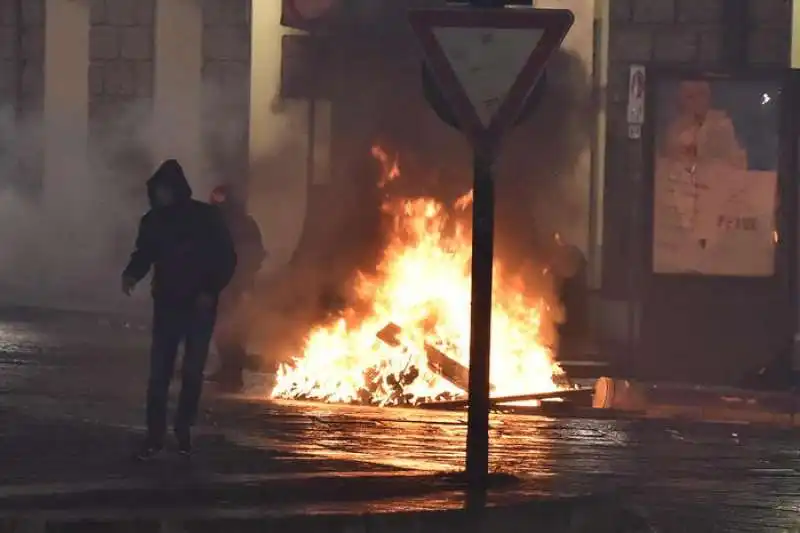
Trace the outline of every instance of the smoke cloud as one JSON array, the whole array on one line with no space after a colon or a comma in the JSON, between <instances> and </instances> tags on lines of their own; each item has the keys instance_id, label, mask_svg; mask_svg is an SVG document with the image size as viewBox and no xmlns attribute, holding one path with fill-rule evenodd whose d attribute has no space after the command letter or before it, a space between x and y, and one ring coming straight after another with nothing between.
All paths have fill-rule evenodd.
<instances>
[{"instance_id":1,"label":"smoke cloud","mask_svg":"<svg viewBox=\"0 0 800 533\"><path fill-rule=\"evenodd\" d=\"M279 97L282 30L279 25L280 2L258 2L270 13L252 14L253 30L263 41L253 52L253 92L232 103L228 87L206 82L203 115L217 160L234 162L227 168L205 168L189 178L200 195L227 173L246 168L247 155L240 152L242 120L229 112L231 107L252 105L250 130L251 164L248 195L250 210L260 224L270 256L257 302L258 324L255 347L280 359L293 352L311 324L324 320L346 301L354 272L374 268L382 248L381 205L386 193L412 197L429 195L449 205L471 188L470 151L460 133L442 123L422 96L420 58L407 27L387 32L398 39L392 46L355 49L346 36L331 44L333 68L309 67L336 73L327 98L334 110L329 160L318 166L316 181L309 182L307 170L307 103ZM133 243L138 219L146 208L144 183L157 163L161 140L182 135L181 125L154 121L149 99L114 105L113 112L92 117L89 154L64 153L64 175L44 199L36 194L43 127L41 114L18 118L11 102L0 103L0 292L5 302L101 309L145 310L149 291L139 289L133 301L119 295L118 277ZM524 270L537 271L549 263L554 232L579 235L569 227L585 219L586 189L575 177L594 122L591 100L591 79L583 58L564 50L552 62L544 101L508 138L497 170L498 256ZM381 170L370 149L376 143L399 157L403 178L384 191L378 187ZM67 120L59 129L67 145L72 129Z\"/></svg>"},{"instance_id":2,"label":"smoke cloud","mask_svg":"<svg viewBox=\"0 0 800 533\"><path fill-rule=\"evenodd\" d=\"M64 142L56 156L61 175L51 182L40 184L41 144L44 131L42 115L36 112L16 120L14 106L10 103L0 106L0 177L0 291L2 303L86 310L134 313L147 312L149 296L148 284L144 281L131 299L124 297L120 292L119 277L133 247L139 219L147 209L145 182L159 162L157 154L164 154L160 139L176 138L184 133L181 123L155 122L150 99L141 99L110 106L106 113L98 113L91 117L88 153L72 149L76 127L66 115L58 124L49 123L47 131ZM218 141L217 150L232 156L241 151L238 147L245 124L231 125L226 109L230 101L207 97L202 110L205 123L225 125L212 132ZM207 166L189 177L199 199L218 180L219 170ZM209 96L222 93L214 84L206 82Z\"/></svg>"},{"instance_id":3,"label":"smoke cloud","mask_svg":"<svg viewBox=\"0 0 800 533\"><path fill-rule=\"evenodd\" d=\"M335 118L332 143L331 182L320 185L306 182L304 108L291 110L298 102L284 101L286 113L293 113L295 122L284 130L287 142L264 158L258 170L275 182L294 185L273 188L274 195L303 183L307 187L302 228L286 267L275 271L265 284L260 313L261 351L281 360L296 354L310 326L336 314L337 307L354 304L350 287L356 272L371 272L379 260L383 239L381 205L387 195L409 197L429 196L449 205L471 188L471 153L461 133L441 122L423 96L421 80L421 59L409 33L386 31L406 38L371 53L362 45L357 59L347 52L355 47L344 35L329 48L344 51L330 59L340 81L331 87ZM559 276L574 272L580 259L567 253L556 243L555 232L565 241L582 247L586 232L588 175L582 168L594 125L592 79L584 58L564 49L551 62L546 89L541 102L508 138L496 168L497 192L497 254L509 271L525 276L528 288L551 300L553 324L565 318L557 296ZM373 143L381 146L399 161L402 177L384 189L378 188L382 169L371 153ZM555 343L555 330L544 334ZM310 69L324 70L315 63ZM272 109L281 113L281 104Z\"/></svg>"}]
</instances>

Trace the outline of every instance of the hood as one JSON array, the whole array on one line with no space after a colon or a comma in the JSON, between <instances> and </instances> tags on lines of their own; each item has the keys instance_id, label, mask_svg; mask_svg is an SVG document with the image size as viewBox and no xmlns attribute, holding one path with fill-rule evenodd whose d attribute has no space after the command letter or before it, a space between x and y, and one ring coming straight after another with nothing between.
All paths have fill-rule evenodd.
<instances>
[{"instance_id":1,"label":"hood","mask_svg":"<svg viewBox=\"0 0 800 533\"><path fill-rule=\"evenodd\" d=\"M157 186L164 186L170 188L173 192L175 196L176 202L182 202L188 200L192 197L192 190L178 161L174 159L170 159L163 162L147 182L147 188L148 198L151 205L155 205L154 191Z\"/></svg>"}]
</instances>

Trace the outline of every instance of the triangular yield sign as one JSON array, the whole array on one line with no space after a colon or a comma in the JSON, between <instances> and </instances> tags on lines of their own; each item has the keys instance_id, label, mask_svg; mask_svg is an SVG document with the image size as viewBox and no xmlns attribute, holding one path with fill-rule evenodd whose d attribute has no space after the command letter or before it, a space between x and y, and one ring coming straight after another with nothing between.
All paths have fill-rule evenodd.
<instances>
[{"instance_id":1,"label":"triangular yield sign","mask_svg":"<svg viewBox=\"0 0 800 533\"><path fill-rule=\"evenodd\" d=\"M500 29L481 28L443 27L433 29L433 33L483 127L488 128L512 86L545 32L539 28Z\"/></svg>"},{"instance_id":2,"label":"triangular yield sign","mask_svg":"<svg viewBox=\"0 0 800 533\"><path fill-rule=\"evenodd\" d=\"M468 137L476 150L493 150L521 112L528 96L541 75L548 60L564 39L574 20L572 11L559 9L492 9L454 8L445 9L414 10L409 12L410 23L422 45L430 69L439 87L457 119L462 130Z\"/></svg>"}]
</instances>

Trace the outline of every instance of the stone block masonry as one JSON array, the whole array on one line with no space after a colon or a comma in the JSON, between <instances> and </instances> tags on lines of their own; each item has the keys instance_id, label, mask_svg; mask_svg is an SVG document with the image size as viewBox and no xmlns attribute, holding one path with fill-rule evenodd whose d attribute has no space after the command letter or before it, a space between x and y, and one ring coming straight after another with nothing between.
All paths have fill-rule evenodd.
<instances>
[{"instance_id":1,"label":"stone block masonry","mask_svg":"<svg viewBox=\"0 0 800 533\"><path fill-rule=\"evenodd\" d=\"M152 170L154 162L145 138L153 107L155 0L91 0L89 40L89 69L88 74L89 152L92 157L93 169L100 181L111 180L121 205L126 205L127 211L118 213L118 220L114 228L116 245L112 253L115 261L122 263L135 236L135 220L146 204L143 183Z\"/></svg>"},{"instance_id":2,"label":"stone block masonry","mask_svg":"<svg viewBox=\"0 0 800 533\"><path fill-rule=\"evenodd\" d=\"M117 124L128 114L149 112L153 94L154 26L155 0L92 0L91 9L89 85L90 95L90 126L93 136L104 135L107 128Z\"/></svg>"},{"instance_id":3,"label":"stone block masonry","mask_svg":"<svg viewBox=\"0 0 800 533\"><path fill-rule=\"evenodd\" d=\"M21 3L21 50L20 71L21 79L19 97L17 103L20 114L37 113L41 110L44 87L44 0L28 0Z\"/></svg>"},{"instance_id":4,"label":"stone block masonry","mask_svg":"<svg viewBox=\"0 0 800 533\"><path fill-rule=\"evenodd\" d=\"M248 147L251 40L250 33L251 0L203 0L203 71L204 95L203 114L204 146L211 172L222 180L241 182L246 179L248 164Z\"/></svg>"},{"instance_id":5,"label":"stone block masonry","mask_svg":"<svg viewBox=\"0 0 800 533\"><path fill-rule=\"evenodd\" d=\"M0 0L0 144L0 156L3 166L0 184L11 187L29 194L36 194L40 188L41 176L41 148L36 140L28 137L20 141L20 131L31 132L25 128L18 128L29 117L38 116L42 110L44 86L44 0ZM12 142L25 142L24 154L13 150Z\"/></svg>"}]
</instances>

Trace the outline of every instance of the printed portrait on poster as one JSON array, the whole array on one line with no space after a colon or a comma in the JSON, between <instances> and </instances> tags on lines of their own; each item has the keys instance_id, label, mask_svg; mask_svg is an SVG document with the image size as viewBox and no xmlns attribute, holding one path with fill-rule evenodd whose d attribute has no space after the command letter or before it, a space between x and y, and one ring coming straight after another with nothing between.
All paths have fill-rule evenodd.
<instances>
[{"instance_id":1,"label":"printed portrait on poster","mask_svg":"<svg viewBox=\"0 0 800 533\"><path fill-rule=\"evenodd\" d=\"M778 189L777 173L779 124L777 98L780 87L773 82L719 80L685 80L660 82L656 86L653 247L653 267L656 274L693 274L697 275L763 277L773 275L777 237L775 221Z\"/></svg>"}]
</instances>

